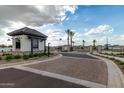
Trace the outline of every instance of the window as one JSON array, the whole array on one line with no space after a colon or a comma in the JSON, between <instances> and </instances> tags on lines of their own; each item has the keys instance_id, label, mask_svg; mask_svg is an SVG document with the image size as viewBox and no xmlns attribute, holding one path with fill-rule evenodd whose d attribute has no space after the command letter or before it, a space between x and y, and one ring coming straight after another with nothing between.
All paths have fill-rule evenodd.
<instances>
[{"instance_id":1,"label":"window","mask_svg":"<svg viewBox=\"0 0 124 93\"><path fill-rule=\"evenodd\" d=\"M16 45L16 49L20 49L20 40L21 39L17 38L15 40Z\"/></svg>"},{"instance_id":2,"label":"window","mask_svg":"<svg viewBox=\"0 0 124 93\"><path fill-rule=\"evenodd\" d=\"M38 48L38 39L33 39L33 48Z\"/></svg>"}]
</instances>

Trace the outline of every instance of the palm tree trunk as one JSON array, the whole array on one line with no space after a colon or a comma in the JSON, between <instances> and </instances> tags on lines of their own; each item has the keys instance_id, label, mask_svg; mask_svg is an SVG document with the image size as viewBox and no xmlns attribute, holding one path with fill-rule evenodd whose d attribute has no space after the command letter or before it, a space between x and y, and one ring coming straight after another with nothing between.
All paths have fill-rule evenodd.
<instances>
[{"instance_id":1,"label":"palm tree trunk","mask_svg":"<svg viewBox=\"0 0 124 93\"><path fill-rule=\"evenodd\" d=\"M69 39L70 41L69 36L69 30L67 36L68 34L67 42L68 40L68 52L70 50L69 43Z\"/></svg>"},{"instance_id":2,"label":"palm tree trunk","mask_svg":"<svg viewBox=\"0 0 124 93\"><path fill-rule=\"evenodd\" d=\"M70 38L71 50L72 52L72 36L70 36Z\"/></svg>"}]
</instances>

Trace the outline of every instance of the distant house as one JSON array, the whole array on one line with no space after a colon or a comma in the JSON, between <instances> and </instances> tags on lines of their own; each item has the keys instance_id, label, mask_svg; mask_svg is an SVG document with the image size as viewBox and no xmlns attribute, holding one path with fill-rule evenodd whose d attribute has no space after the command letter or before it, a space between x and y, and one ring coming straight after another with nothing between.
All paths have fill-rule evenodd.
<instances>
[{"instance_id":1,"label":"distant house","mask_svg":"<svg viewBox=\"0 0 124 93\"><path fill-rule=\"evenodd\" d=\"M45 51L46 49L46 42L47 36L43 34L36 30L26 27L19 29L9 33L6 33L10 36L12 36L12 50L15 51L19 51L24 52L29 51L33 52L34 51Z\"/></svg>"}]
</instances>

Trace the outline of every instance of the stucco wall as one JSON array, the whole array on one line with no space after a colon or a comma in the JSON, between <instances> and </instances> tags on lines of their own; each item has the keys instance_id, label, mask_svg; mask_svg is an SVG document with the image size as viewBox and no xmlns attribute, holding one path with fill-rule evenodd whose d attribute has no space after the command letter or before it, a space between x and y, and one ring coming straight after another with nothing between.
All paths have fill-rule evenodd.
<instances>
[{"instance_id":1,"label":"stucco wall","mask_svg":"<svg viewBox=\"0 0 124 93\"><path fill-rule=\"evenodd\" d=\"M39 50L44 50L44 41L40 41L39 39Z\"/></svg>"},{"instance_id":2,"label":"stucco wall","mask_svg":"<svg viewBox=\"0 0 124 93\"><path fill-rule=\"evenodd\" d=\"M13 46L12 50L15 51L31 51L31 40L29 39L28 38L26 35L17 35L19 36L15 36L11 37L13 38ZM15 38L20 38L21 42L21 46L20 50L17 50L15 47ZM44 41L39 40L39 49L33 50L35 51L39 51L44 50Z\"/></svg>"}]
</instances>

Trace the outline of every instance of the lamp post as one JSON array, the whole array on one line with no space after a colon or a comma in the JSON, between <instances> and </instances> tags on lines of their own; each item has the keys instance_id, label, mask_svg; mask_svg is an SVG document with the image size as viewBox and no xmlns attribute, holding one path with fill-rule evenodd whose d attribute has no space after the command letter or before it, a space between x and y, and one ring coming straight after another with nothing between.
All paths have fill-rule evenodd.
<instances>
[{"instance_id":1,"label":"lamp post","mask_svg":"<svg viewBox=\"0 0 124 93\"><path fill-rule=\"evenodd\" d=\"M50 54L50 43L48 43L48 58Z\"/></svg>"}]
</instances>

